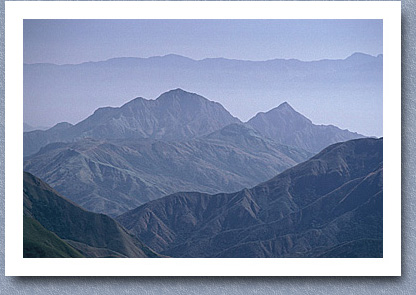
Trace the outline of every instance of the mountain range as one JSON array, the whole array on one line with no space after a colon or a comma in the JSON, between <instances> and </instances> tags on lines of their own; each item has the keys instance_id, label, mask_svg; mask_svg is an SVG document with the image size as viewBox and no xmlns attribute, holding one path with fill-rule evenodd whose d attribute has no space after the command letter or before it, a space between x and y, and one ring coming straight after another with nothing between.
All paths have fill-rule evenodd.
<instances>
[{"instance_id":1,"label":"mountain range","mask_svg":"<svg viewBox=\"0 0 416 295\"><path fill-rule=\"evenodd\" d=\"M331 145L312 158L287 170L271 179L252 188L229 194L217 194L213 195L195 192L173 194L147 203L116 218L120 223L157 252L172 257L257 257L383 257L383 187L382 183L383 147L383 139L364 138Z\"/></svg>"},{"instance_id":2,"label":"mountain range","mask_svg":"<svg viewBox=\"0 0 416 295\"><path fill-rule=\"evenodd\" d=\"M303 161L330 144L363 136L332 126L316 125L285 103L265 114L259 114L245 124L233 117L219 104L177 88L164 94L156 100L135 99L119 108L102 108L86 119L75 125L61 123L46 131L24 132L24 150L29 156L25 157L24 169L41 178L62 194L88 210L116 216L151 200L180 191L195 191L212 194L222 192L230 193L258 184Z\"/></svg>"},{"instance_id":3,"label":"mountain range","mask_svg":"<svg viewBox=\"0 0 416 295\"><path fill-rule=\"evenodd\" d=\"M23 130L24 132L28 132L36 130L45 130L49 129L49 127L41 126L37 126L35 127L30 125L26 123L23 123Z\"/></svg>"},{"instance_id":4,"label":"mountain range","mask_svg":"<svg viewBox=\"0 0 416 295\"><path fill-rule=\"evenodd\" d=\"M146 138L173 141L181 141L206 135L234 123L243 123L238 119L234 117L220 104L209 100L197 94L188 92L181 89L174 89L163 94L155 100L147 100L143 98L136 98L118 108L107 107L98 109L89 117L75 125L64 122L60 123L45 131L39 130L24 133L24 156L28 156L38 152L40 148L54 142L71 142L85 138L112 140ZM265 136L275 140L281 144L303 149L316 153L330 144L364 136L341 129L334 126L315 125L308 119L296 111L286 102L266 113L259 113L245 124L257 130Z\"/></svg>"},{"instance_id":5,"label":"mountain range","mask_svg":"<svg viewBox=\"0 0 416 295\"><path fill-rule=\"evenodd\" d=\"M249 61L215 58L196 60L174 54L145 58L116 58L104 61L69 65L39 64L24 64L24 111L23 240L23 257L78 258L84 257L151 258L288 258L305 257L376 258L383 257L383 140L362 135L382 135L383 57L355 53L345 59L310 61L276 59L264 61ZM31 126L51 126L60 121L50 129ZM360 133L339 128L347 127Z\"/></svg>"},{"instance_id":6,"label":"mountain range","mask_svg":"<svg viewBox=\"0 0 416 295\"><path fill-rule=\"evenodd\" d=\"M297 109L315 122L321 123L330 122L343 128L349 128L363 134L382 136L383 55L373 56L361 53L356 53L344 59L312 61L308 62L292 59L276 59L264 61L250 61L215 58L196 60L176 55L142 58L116 58L99 62L91 62L73 65L24 64L24 121L34 126L51 126L57 122L66 121L73 123L81 121L101 106L118 106L123 104L126 98L135 97L138 93L146 97L155 98L167 90L177 88L188 89L219 102L235 116L245 122L254 116L257 112L269 110L287 99Z\"/></svg>"},{"instance_id":7,"label":"mountain range","mask_svg":"<svg viewBox=\"0 0 416 295\"><path fill-rule=\"evenodd\" d=\"M53 142L69 142L84 138L109 139L123 139L146 138L170 140L183 140L210 133L232 123L241 122L232 116L223 106L193 93L186 92L180 89L176 89L163 94L155 100L147 100L143 98L136 98L118 108L106 107L97 109L92 115L75 125L67 123L61 123L46 131L36 131L25 133L24 144L24 155L29 155L38 151L41 147Z\"/></svg>"},{"instance_id":8,"label":"mountain range","mask_svg":"<svg viewBox=\"0 0 416 295\"><path fill-rule=\"evenodd\" d=\"M285 102L267 113L259 113L245 124L231 116L225 108L196 94L177 89L166 93L156 100L135 99L119 108L102 108L78 124L61 123L48 130L24 132L24 147L37 146L39 150L25 157L24 170L34 174L24 173L24 257L320 257L383 257L382 196L383 139L368 138L330 125L315 125ZM323 146L322 151L313 156Z\"/></svg>"},{"instance_id":9,"label":"mountain range","mask_svg":"<svg viewBox=\"0 0 416 295\"><path fill-rule=\"evenodd\" d=\"M197 191L210 193L231 192L247 187L253 186L312 156L310 152L281 145L263 137L255 130L239 124L231 124L218 131L196 139L180 142L163 141L143 139L121 140L107 140L85 139L70 143L56 143L48 145L35 155L28 157L24 163L24 170L39 176L61 193L86 209L115 216L134 208L148 201L179 191Z\"/></svg>"},{"instance_id":10,"label":"mountain range","mask_svg":"<svg viewBox=\"0 0 416 295\"><path fill-rule=\"evenodd\" d=\"M31 174L24 172L23 192L24 214L24 257L132 257L161 257L129 233L120 225L108 216L87 211L62 196L41 180Z\"/></svg>"}]
</instances>

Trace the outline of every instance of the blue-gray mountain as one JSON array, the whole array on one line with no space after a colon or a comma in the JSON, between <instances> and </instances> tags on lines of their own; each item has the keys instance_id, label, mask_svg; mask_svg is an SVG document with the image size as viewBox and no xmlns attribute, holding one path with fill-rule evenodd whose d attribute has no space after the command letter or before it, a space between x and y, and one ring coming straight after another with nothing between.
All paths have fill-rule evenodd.
<instances>
[{"instance_id":1,"label":"blue-gray mountain","mask_svg":"<svg viewBox=\"0 0 416 295\"><path fill-rule=\"evenodd\" d=\"M28 132L38 130L45 130L49 129L49 127L39 126L35 127L30 125L26 123L23 123L23 130L24 132Z\"/></svg>"},{"instance_id":2,"label":"blue-gray mountain","mask_svg":"<svg viewBox=\"0 0 416 295\"><path fill-rule=\"evenodd\" d=\"M162 94L157 100L148 100L141 98L137 98L118 108L101 108L95 111L93 115L75 125L67 123L60 123L45 131L24 132L24 156L32 155L48 144L56 142L71 142L87 138L93 138L103 140L111 140L147 138L174 141L181 141L202 136L218 130L230 124L242 122L235 118L220 104L209 100L198 95L178 89ZM284 145L300 148L315 153L327 146L334 143L362 137L362 135L343 130L331 125L315 125L308 119L294 110L288 103L283 103L278 107L266 113L259 113L246 124L257 130L262 134Z\"/></svg>"},{"instance_id":3,"label":"blue-gray mountain","mask_svg":"<svg viewBox=\"0 0 416 295\"><path fill-rule=\"evenodd\" d=\"M265 113L261 112L247 122L248 125L254 128L265 136L274 140L279 143L304 149L316 153L320 151L331 144L364 137L359 134L340 129L332 125L315 125L310 120L294 110L289 104L285 102L279 106Z\"/></svg>"},{"instance_id":4,"label":"blue-gray mountain","mask_svg":"<svg viewBox=\"0 0 416 295\"><path fill-rule=\"evenodd\" d=\"M24 133L24 151L32 155L25 158L24 169L45 180L55 189L86 209L115 216L134 208L148 201L180 191L195 191L207 193L234 192L257 184L308 158L321 149L333 143L361 136L332 126L316 126L285 103L266 114L259 114L245 125L230 115L220 104L212 102L198 95L176 89L162 95L156 100L135 99L119 108L102 108L78 124L61 123L46 131L36 131Z\"/></svg>"},{"instance_id":5,"label":"blue-gray mountain","mask_svg":"<svg viewBox=\"0 0 416 295\"><path fill-rule=\"evenodd\" d=\"M160 253L174 257L383 257L383 186L382 182L383 150L383 139L364 138L331 145L309 160L292 168L253 188L230 194L177 193L145 204L118 217L118 221L148 245Z\"/></svg>"},{"instance_id":6,"label":"blue-gray mountain","mask_svg":"<svg viewBox=\"0 0 416 295\"><path fill-rule=\"evenodd\" d=\"M143 98L136 98L118 108L107 107L98 109L90 116L76 125L72 125L68 123L61 123L46 131L36 131L24 133L24 155L27 156L36 153L41 147L54 142L70 142L84 138L107 139L122 139L145 138L172 140L184 140L207 134L220 129L228 124L241 122L234 117L218 103L210 101L196 94L187 92L180 89L176 89L163 94L155 100L147 100Z\"/></svg>"},{"instance_id":7,"label":"blue-gray mountain","mask_svg":"<svg viewBox=\"0 0 416 295\"><path fill-rule=\"evenodd\" d=\"M93 213L86 211L60 195L47 184L29 173L24 172L23 192L24 212L24 257L31 257L143 257L161 257L129 233L115 221L106 215Z\"/></svg>"},{"instance_id":8,"label":"blue-gray mountain","mask_svg":"<svg viewBox=\"0 0 416 295\"><path fill-rule=\"evenodd\" d=\"M75 65L24 64L24 122L37 126L51 126L60 121L79 122L101 106L118 106L124 103L126 98L135 97L139 94L149 98L155 98L167 90L179 87L201 94L224 105L233 115L245 121L252 117L259 111L266 111L286 100L315 122L324 123L328 122L367 135L382 136L383 57L356 53L345 59L307 62L292 59L288 60L278 59L263 61L248 61L217 58L194 60L185 57L174 55L146 58L117 58L99 62L92 62Z\"/></svg>"},{"instance_id":9,"label":"blue-gray mountain","mask_svg":"<svg viewBox=\"0 0 416 295\"><path fill-rule=\"evenodd\" d=\"M134 208L148 201L179 191L196 191L209 193L234 192L246 187L251 187L308 158L313 154L303 150L279 144L262 136L252 128L239 124L231 124L208 135L185 141L164 141L148 139L108 140L85 139L70 143L54 143L43 148L36 154L25 159L24 169L40 177L61 193L86 209L115 216Z\"/></svg>"}]
</instances>

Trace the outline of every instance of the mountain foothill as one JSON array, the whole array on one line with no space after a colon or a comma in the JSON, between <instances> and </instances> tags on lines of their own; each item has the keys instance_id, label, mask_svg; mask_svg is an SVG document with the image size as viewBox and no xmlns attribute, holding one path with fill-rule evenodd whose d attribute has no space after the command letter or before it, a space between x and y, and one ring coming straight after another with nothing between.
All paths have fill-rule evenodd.
<instances>
[{"instance_id":1,"label":"mountain foothill","mask_svg":"<svg viewBox=\"0 0 416 295\"><path fill-rule=\"evenodd\" d=\"M220 104L181 89L173 89L152 100L138 97L119 107L98 108L93 114L75 125L63 122L49 129L24 132L24 236L24 257L347 257L382 257L382 139L371 138L330 125L315 125L286 102L267 112L260 112L245 123L234 117Z\"/></svg>"}]
</instances>

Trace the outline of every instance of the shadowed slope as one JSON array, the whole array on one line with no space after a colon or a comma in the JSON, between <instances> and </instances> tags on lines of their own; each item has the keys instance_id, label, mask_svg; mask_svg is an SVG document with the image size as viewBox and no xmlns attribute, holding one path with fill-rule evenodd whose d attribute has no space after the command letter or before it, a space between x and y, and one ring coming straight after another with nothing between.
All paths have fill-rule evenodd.
<instances>
[{"instance_id":1,"label":"shadowed slope","mask_svg":"<svg viewBox=\"0 0 416 295\"><path fill-rule=\"evenodd\" d=\"M158 255L127 232L122 226L106 215L93 213L84 210L60 195L45 183L39 179L28 173L24 172L24 214L37 220L43 227L52 232L64 240L83 254L90 257L157 257ZM83 251L84 248L89 251Z\"/></svg>"},{"instance_id":2,"label":"shadowed slope","mask_svg":"<svg viewBox=\"0 0 416 295\"><path fill-rule=\"evenodd\" d=\"M359 257L382 257L382 149L383 139L360 139L332 145L311 159L290 169L267 181L251 189L246 189L236 193L211 195L198 193L178 193L148 203L124 214L116 219L158 252L174 257L316 257L320 256L337 257L351 256L354 250Z\"/></svg>"},{"instance_id":3,"label":"shadowed slope","mask_svg":"<svg viewBox=\"0 0 416 295\"><path fill-rule=\"evenodd\" d=\"M308 158L311 154L302 150L281 145L263 137L255 130L241 124L231 124L218 131L192 140L178 142L151 140L128 140L108 141L86 139L71 143L57 143L48 145L35 155L26 158L23 169L40 177L61 193L86 209L116 216L151 200L180 191L196 191L209 193L234 192L246 187L251 187Z\"/></svg>"},{"instance_id":4,"label":"shadowed slope","mask_svg":"<svg viewBox=\"0 0 416 295\"><path fill-rule=\"evenodd\" d=\"M23 236L23 257L26 258L78 258L85 257L72 247L66 243L53 233L45 229L39 222L32 218L27 216L23 216L24 220L23 227L24 231Z\"/></svg>"}]
</instances>

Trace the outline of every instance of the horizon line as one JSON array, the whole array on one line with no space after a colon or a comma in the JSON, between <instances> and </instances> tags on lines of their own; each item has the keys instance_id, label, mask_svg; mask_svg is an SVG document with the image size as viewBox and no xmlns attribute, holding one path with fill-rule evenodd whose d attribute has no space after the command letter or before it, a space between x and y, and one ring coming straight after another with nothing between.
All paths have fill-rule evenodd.
<instances>
[{"instance_id":1,"label":"horizon line","mask_svg":"<svg viewBox=\"0 0 416 295\"><path fill-rule=\"evenodd\" d=\"M288 61L311 62L328 61L345 60L357 54L364 55L376 58L384 55L381 53L374 55L362 52L356 51L344 58L325 58L313 60L303 60L295 58L274 58L263 60L257 60L241 59L222 57L207 57L200 59L196 59L185 56L180 54L172 53L167 54L163 55L158 55L145 57L133 56L124 56L114 57L103 60L91 61L87 61L76 63L63 63L61 64L49 62L37 62L29 63L23 62L24 65L43 65L66 66L70 66L81 65L91 63L98 63L107 62L112 60L123 59L147 59L158 58L177 57L187 59L192 61L197 62L208 60L227 60L231 61L252 62L266 62L280 60Z\"/></svg>"}]
</instances>

